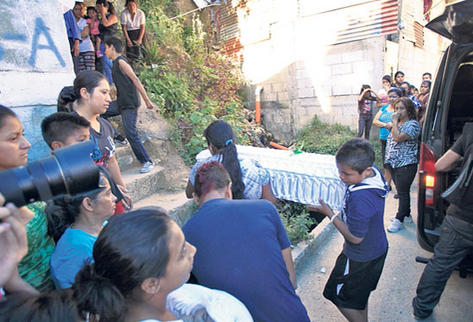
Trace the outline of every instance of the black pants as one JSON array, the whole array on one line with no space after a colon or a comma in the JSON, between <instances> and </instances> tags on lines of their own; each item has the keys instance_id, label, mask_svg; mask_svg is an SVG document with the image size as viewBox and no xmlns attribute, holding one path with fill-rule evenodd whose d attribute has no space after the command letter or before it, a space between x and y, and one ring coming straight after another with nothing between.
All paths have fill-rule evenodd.
<instances>
[{"instance_id":1,"label":"black pants","mask_svg":"<svg viewBox=\"0 0 473 322\"><path fill-rule=\"evenodd\" d=\"M359 115L358 126L358 132L357 136L360 137L364 134L365 139L369 140L370 131L372 124L373 118L371 114L361 114Z\"/></svg>"},{"instance_id":2,"label":"black pants","mask_svg":"<svg viewBox=\"0 0 473 322\"><path fill-rule=\"evenodd\" d=\"M126 49L126 55L129 60L129 61L133 63L136 59L141 58L142 58L144 53L142 47L144 44L145 40L143 36L143 42L140 46L135 42L138 40L140 32L140 28L136 30L127 30L128 35L130 39L132 42L133 46L129 47L127 44Z\"/></svg>"},{"instance_id":3,"label":"black pants","mask_svg":"<svg viewBox=\"0 0 473 322\"><path fill-rule=\"evenodd\" d=\"M136 157L142 164L146 162L151 160L144 146L139 137L136 126L137 118L137 109L120 109L114 100L110 105L106 112L100 116L106 118L121 115L123 125L125 130L125 134Z\"/></svg>"},{"instance_id":4,"label":"black pants","mask_svg":"<svg viewBox=\"0 0 473 322\"><path fill-rule=\"evenodd\" d=\"M397 168L391 168L392 177L396 186L398 197L399 195L399 202L398 211L395 217L402 222L404 221L404 218L410 216L411 212L410 205L410 188L415 177L417 170L417 163Z\"/></svg>"},{"instance_id":5,"label":"black pants","mask_svg":"<svg viewBox=\"0 0 473 322\"><path fill-rule=\"evenodd\" d=\"M448 280L452 272L458 265L473 249L473 224L467 222L452 216L447 215L444 219L440 231L440 238L434 249L434 255L425 267L417 288L417 295L412 302L415 315L421 318L428 317L434 308L438 303Z\"/></svg>"}]
</instances>

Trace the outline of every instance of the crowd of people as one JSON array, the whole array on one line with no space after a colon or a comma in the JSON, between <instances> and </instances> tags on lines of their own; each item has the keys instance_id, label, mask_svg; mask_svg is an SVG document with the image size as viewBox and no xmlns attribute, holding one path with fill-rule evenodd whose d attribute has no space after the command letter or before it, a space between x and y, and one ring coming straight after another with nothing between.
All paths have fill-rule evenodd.
<instances>
[{"instance_id":1,"label":"crowd of people","mask_svg":"<svg viewBox=\"0 0 473 322\"><path fill-rule=\"evenodd\" d=\"M73 8L64 13L64 18L74 66L74 70L76 74L85 70L97 70L105 74L110 84L114 83L112 75L112 61L105 53L105 49L104 42L106 38L117 36L119 18L112 2L105 0L96 0L96 6L84 7L84 1L76 1ZM132 64L137 58L142 58L144 54L145 32L146 17L143 11L138 8L138 4L136 0L126 0L124 9L120 15L120 21L122 28L123 36L126 42L126 55Z\"/></svg>"},{"instance_id":2,"label":"crowd of people","mask_svg":"<svg viewBox=\"0 0 473 322\"><path fill-rule=\"evenodd\" d=\"M134 209L115 155L115 139L117 132L106 118L121 115L127 138L136 157L142 164L141 172L149 172L154 165L135 130L141 94L147 109L154 106L123 52L123 43L115 36L117 16L111 2L98 0L96 7L87 8L87 17L83 17L84 7L80 0L65 16L73 56L78 57L76 78L72 87L65 87L58 96L58 111L46 117L40 126L43 138L52 151L89 140L96 146L91 155L100 172L98 189L81 194L35 202L19 208L0 199L0 320L15 321L309 321L308 313L296 292L297 284L289 239L276 207L268 171L255 161L238 155L233 128L223 120L213 121L203 133L212 156L195 164L190 173L186 192L200 207L182 229L159 207ZM344 245L323 291L323 296L332 302L349 321L368 321L368 297L377 287L388 251L388 242L384 227L385 200L394 181L399 199L398 211L387 231L396 233L411 216L409 191L417 170L420 133L431 84L430 78L422 81L419 94L404 78L404 73L397 71L394 83L388 75L382 78L383 89L376 94L369 85L363 85L357 102L360 115L358 136L368 138L372 124L380 128L379 137L382 145L384 173L374 165L374 149L367 139L355 138L344 143L337 152L335 159L341 181L346 185L343 210L336 214L323 200L310 208L324 214L344 237ZM15 112L0 104L0 171L25 165L31 146L23 135L23 127ZM127 56L133 59L139 57L145 33L145 18L134 0L128 0L121 16ZM429 314L438 299L430 300L429 280L437 278L427 271L422 278L414 304L418 316ZM109 87L113 81L117 89L117 100L112 102ZM103 73L94 70L96 58L102 59ZM465 150L464 146L455 148L456 160Z\"/></svg>"},{"instance_id":3,"label":"crowd of people","mask_svg":"<svg viewBox=\"0 0 473 322\"><path fill-rule=\"evenodd\" d=\"M421 130L423 123L433 77L428 73L423 73L420 91L415 87L405 80L405 74L401 71L396 71L393 81L390 75L382 76L382 88L377 92L371 89L371 85L363 85L358 98L359 126L358 137L364 136L368 140L372 124L379 128L379 137L381 144L382 161L384 169L384 175L388 184L388 189L392 190L393 181L397 191L395 198L399 199L399 208L396 216L392 218L392 224L387 228L389 232L395 233L404 228L404 221L412 223L409 191L416 174L419 158Z\"/></svg>"}]
</instances>

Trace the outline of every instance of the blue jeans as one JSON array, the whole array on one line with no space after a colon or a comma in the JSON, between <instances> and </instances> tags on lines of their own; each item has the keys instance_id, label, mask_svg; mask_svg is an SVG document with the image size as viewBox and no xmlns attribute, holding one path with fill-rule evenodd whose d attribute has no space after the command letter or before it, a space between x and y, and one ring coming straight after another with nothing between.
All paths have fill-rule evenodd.
<instances>
[{"instance_id":1,"label":"blue jeans","mask_svg":"<svg viewBox=\"0 0 473 322\"><path fill-rule=\"evenodd\" d=\"M103 56L101 57L103 69L103 73L106 77L109 82L110 86L111 85L113 84L112 71L113 61L105 56L105 46L103 42L101 42L100 47L100 51L102 52Z\"/></svg>"},{"instance_id":2,"label":"blue jeans","mask_svg":"<svg viewBox=\"0 0 473 322\"><path fill-rule=\"evenodd\" d=\"M364 135L365 139L369 140L370 130L372 126L373 118L374 117L370 114L361 114L359 115L358 126L358 132L357 137L362 137L364 131Z\"/></svg>"},{"instance_id":3,"label":"blue jeans","mask_svg":"<svg viewBox=\"0 0 473 322\"><path fill-rule=\"evenodd\" d=\"M100 116L107 118L115 116L121 115L123 125L125 130L125 134L129 142L133 152L138 160L143 164L146 162L151 160L144 146L139 137L136 126L137 120L137 109L120 109L116 101L113 101L105 113Z\"/></svg>"},{"instance_id":4,"label":"blue jeans","mask_svg":"<svg viewBox=\"0 0 473 322\"><path fill-rule=\"evenodd\" d=\"M409 217L411 215L410 200L410 188L415 177L417 170L417 163L397 168L390 168L392 175L397 191L399 198L398 213L397 211L396 217L399 221L403 222L405 217Z\"/></svg>"},{"instance_id":5,"label":"blue jeans","mask_svg":"<svg viewBox=\"0 0 473 322\"><path fill-rule=\"evenodd\" d=\"M441 227L440 238L434 249L434 255L429 261L425 268L417 287L417 294L412 303L415 315L421 318L428 317L438 303L448 280L452 272L458 265L473 249L473 225L467 222L452 216L447 215L444 219Z\"/></svg>"}]
</instances>

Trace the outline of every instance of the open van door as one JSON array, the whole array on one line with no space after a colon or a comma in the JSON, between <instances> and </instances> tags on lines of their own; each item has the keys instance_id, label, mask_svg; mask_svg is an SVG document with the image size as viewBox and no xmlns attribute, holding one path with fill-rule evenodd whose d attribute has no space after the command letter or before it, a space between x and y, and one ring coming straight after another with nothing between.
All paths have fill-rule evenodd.
<instances>
[{"instance_id":1,"label":"open van door","mask_svg":"<svg viewBox=\"0 0 473 322\"><path fill-rule=\"evenodd\" d=\"M443 55L436 74L435 81L431 90L422 132L419 168L417 237L420 245L424 249L432 251L439 235L439 228L443 220L448 203L439 196L454 180L455 173L435 173L435 161L446 152L453 144L458 136L463 124L468 121L473 121L473 1L469 0L455 3L447 6L443 14L429 22L426 27L451 40L451 44Z\"/></svg>"}]
</instances>

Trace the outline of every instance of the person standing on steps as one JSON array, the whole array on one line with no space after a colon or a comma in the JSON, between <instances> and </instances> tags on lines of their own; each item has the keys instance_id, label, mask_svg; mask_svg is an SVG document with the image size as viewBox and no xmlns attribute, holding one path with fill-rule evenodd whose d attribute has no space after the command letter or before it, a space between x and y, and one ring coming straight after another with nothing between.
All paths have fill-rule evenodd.
<instances>
[{"instance_id":1,"label":"person standing on steps","mask_svg":"<svg viewBox=\"0 0 473 322\"><path fill-rule=\"evenodd\" d=\"M126 0L125 7L126 7L120 15L123 34L126 40L126 55L130 62L130 63L134 63L137 59L142 57L142 45L144 44L145 28L145 20L146 20L144 12L138 8L137 0Z\"/></svg>"},{"instance_id":2,"label":"person standing on steps","mask_svg":"<svg viewBox=\"0 0 473 322\"><path fill-rule=\"evenodd\" d=\"M155 165L149 156L138 134L136 126L137 118L137 112L141 102L139 94L143 97L145 104L148 109L153 109L155 106L148 97L142 84L129 64L126 58L122 56L123 44L118 38L113 37L105 40L105 54L113 61L112 74L117 90L117 104L111 105L103 117L107 117L121 115L127 139L137 159L141 162L142 166L139 173L145 173L150 171Z\"/></svg>"},{"instance_id":3,"label":"person standing on steps","mask_svg":"<svg viewBox=\"0 0 473 322\"><path fill-rule=\"evenodd\" d=\"M132 209L132 201L124 182L115 154L115 144L113 138L115 132L113 127L110 122L99 116L105 113L111 101L110 94L110 87L106 78L102 73L95 71L83 71L78 75L74 81L74 96L75 100L73 104L74 112L89 121L90 125L89 131L90 133L90 139L96 146L92 154L92 158L97 165L104 166L108 170L113 180L123 195L126 205L124 205L126 210Z\"/></svg>"}]
</instances>

